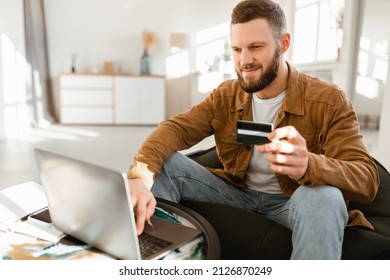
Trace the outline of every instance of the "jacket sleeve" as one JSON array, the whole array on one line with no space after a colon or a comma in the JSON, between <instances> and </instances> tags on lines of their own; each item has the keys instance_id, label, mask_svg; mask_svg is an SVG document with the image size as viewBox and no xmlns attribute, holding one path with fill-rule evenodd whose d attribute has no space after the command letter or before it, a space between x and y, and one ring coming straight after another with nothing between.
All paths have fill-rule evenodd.
<instances>
[{"instance_id":1,"label":"jacket sleeve","mask_svg":"<svg viewBox=\"0 0 390 280\"><path fill-rule=\"evenodd\" d=\"M338 187L342 192L345 199L362 203L368 203L372 201L377 193L379 182L379 176L374 162L362 140L356 115L351 102L346 98L344 94L339 94L333 108L328 120L323 120L329 124L321 136L321 148L322 152L318 154L310 153L308 168L305 175L297 182L301 185L308 186L314 186L326 184Z\"/></svg>"},{"instance_id":2,"label":"jacket sleeve","mask_svg":"<svg viewBox=\"0 0 390 280\"><path fill-rule=\"evenodd\" d=\"M134 178L142 178L148 181L150 188L154 179L159 173L164 163L171 157L174 152L190 148L205 138L213 134L213 130L211 125L211 121L213 116L213 97L211 93L206 99L186 112L177 115L165 121L161 122L157 128L148 136L141 146L130 167L127 174L129 179Z\"/></svg>"}]
</instances>

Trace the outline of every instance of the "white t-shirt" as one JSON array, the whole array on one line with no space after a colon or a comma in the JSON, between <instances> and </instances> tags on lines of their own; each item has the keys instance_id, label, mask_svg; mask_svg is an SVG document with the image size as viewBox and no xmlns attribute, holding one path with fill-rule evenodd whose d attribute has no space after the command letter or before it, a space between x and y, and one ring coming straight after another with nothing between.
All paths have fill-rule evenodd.
<instances>
[{"instance_id":1,"label":"white t-shirt","mask_svg":"<svg viewBox=\"0 0 390 280\"><path fill-rule=\"evenodd\" d=\"M276 194L282 193L279 184L278 185L274 172L270 168L270 164L265 158L266 154L258 153L255 145L247 171L245 181L248 187L255 190L267 193ZM257 97L256 93L253 94L252 103L253 118L255 122L266 122L275 123L279 110L284 100L286 92L285 91L273 99L261 99Z\"/></svg>"}]
</instances>

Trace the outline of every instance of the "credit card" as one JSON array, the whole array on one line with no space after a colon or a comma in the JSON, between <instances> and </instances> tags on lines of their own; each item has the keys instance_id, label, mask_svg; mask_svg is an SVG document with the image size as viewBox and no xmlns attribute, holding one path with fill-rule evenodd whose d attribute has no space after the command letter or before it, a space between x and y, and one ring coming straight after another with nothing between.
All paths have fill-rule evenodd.
<instances>
[{"instance_id":1,"label":"credit card","mask_svg":"<svg viewBox=\"0 0 390 280\"><path fill-rule=\"evenodd\" d=\"M273 123L256 122L239 120L237 122L237 131L236 138L237 142L247 144L260 145L265 144L270 142L268 138L269 134L273 129Z\"/></svg>"}]
</instances>

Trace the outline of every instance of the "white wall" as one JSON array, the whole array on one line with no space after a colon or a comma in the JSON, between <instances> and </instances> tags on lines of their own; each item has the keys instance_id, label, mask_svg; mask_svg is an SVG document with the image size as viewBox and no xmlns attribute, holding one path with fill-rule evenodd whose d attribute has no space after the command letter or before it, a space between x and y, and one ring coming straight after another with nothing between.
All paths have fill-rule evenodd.
<instances>
[{"instance_id":1,"label":"white wall","mask_svg":"<svg viewBox=\"0 0 390 280\"><path fill-rule=\"evenodd\" d=\"M375 151L374 156L390 171L390 151L389 147L390 141L390 109L389 111L390 105L390 66L387 75L387 79L385 87L381 110L380 127L379 132L378 147ZM390 34L388 39L390 43ZM389 53L390 51L390 45L389 47Z\"/></svg>"},{"instance_id":2,"label":"white wall","mask_svg":"<svg viewBox=\"0 0 390 280\"><path fill-rule=\"evenodd\" d=\"M390 142L390 109L389 111L390 105L390 71L388 71L388 75L385 92L384 97L382 104L379 135L378 148L374 156L390 171L390 150L389 146Z\"/></svg>"},{"instance_id":3,"label":"white wall","mask_svg":"<svg viewBox=\"0 0 390 280\"><path fill-rule=\"evenodd\" d=\"M2 59L3 57L3 53L1 44L2 40L2 36L3 30L2 31L3 24L1 21L0 26L0 73L0 140L5 138L5 119L4 112L5 108L3 96L4 95L3 91L3 63ZM1 19L1 10L0 12L0 21Z\"/></svg>"},{"instance_id":4,"label":"white wall","mask_svg":"<svg viewBox=\"0 0 390 280\"><path fill-rule=\"evenodd\" d=\"M20 83L20 78L25 77L23 66L25 53L24 32L23 7L23 0L0 0L0 139L5 138L6 134L6 128L18 122L16 119L16 114L13 115L12 119L5 119L5 110L13 106L12 110L15 112L19 109L15 105L25 105L24 108L26 108L26 99L22 103L19 98L25 91L24 87ZM15 129L15 127L10 128Z\"/></svg>"},{"instance_id":5,"label":"white wall","mask_svg":"<svg viewBox=\"0 0 390 280\"><path fill-rule=\"evenodd\" d=\"M378 83L379 92L376 98L371 99L356 93L353 97L353 102L358 113L380 116L380 124L378 144L372 151L372 155L377 159L390 171L390 152L389 148L390 138L390 114L389 110L390 106L390 67L388 64L387 79L383 84L381 81L374 79L371 81ZM366 51L369 56L368 71L370 76L372 77L372 71L378 58L375 48L377 44L387 42L387 53L390 54L390 29L387 27L390 26L390 18L387 13L390 9L390 0L365 0L363 24L362 29L362 36L366 38L370 44ZM387 57L387 63L390 63L389 57Z\"/></svg>"},{"instance_id":6,"label":"white wall","mask_svg":"<svg viewBox=\"0 0 390 280\"><path fill-rule=\"evenodd\" d=\"M366 69L368 70L367 76L378 88L377 96L374 99L355 92L352 99L354 103L356 111L360 114L367 115L380 116L384 94L384 86L382 81L373 78L373 74L374 68L380 57L378 56L376 48L380 44L387 41L387 46L389 46L390 31L388 27L390 24L390 18L387 13L390 9L390 1L386 0L366 0L364 5L363 18L361 37L364 38L367 43L367 49L361 49L365 55L368 55L368 61ZM369 95L377 93L374 91L365 90L364 92Z\"/></svg>"},{"instance_id":7,"label":"white wall","mask_svg":"<svg viewBox=\"0 0 390 280\"><path fill-rule=\"evenodd\" d=\"M113 61L117 70L139 74L139 61L143 51L142 33L145 29L155 32L158 38L157 42L151 49L152 61L152 73L157 74L165 74L165 59L169 52L169 35L173 32L180 32L191 33L194 37L196 32L225 22L229 21L232 9L240 0L207 0L207 6L197 0L166 0L162 1L150 0L61 0L44 0L45 7L51 76L56 77L62 72L69 72L71 68L71 58L73 54L77 54L76 71L87 72L97 69L101 70L105 61Z\"/></svg>"}]
</instances>

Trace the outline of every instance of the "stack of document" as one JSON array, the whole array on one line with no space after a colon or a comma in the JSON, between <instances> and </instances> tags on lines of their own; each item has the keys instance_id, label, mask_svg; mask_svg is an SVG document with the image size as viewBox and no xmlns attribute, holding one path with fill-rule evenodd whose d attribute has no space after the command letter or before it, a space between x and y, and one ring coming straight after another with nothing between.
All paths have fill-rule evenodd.
<instances>
[{"instance_id":1,"label":"stack of document","mask_svg":"<svg viewBox=\"0 0 390 280\"><path fill-rule=\"evenodd\" d=\"M53 242L59 241L65 234L51 225L44 225L28 220L27 217L32 214L47 208L48 204L44 191L43 186L31 181L6 188L0 192L0 230L7 232L16 232L36 237L45 240Z\"/></svg>"}]
</instances>

